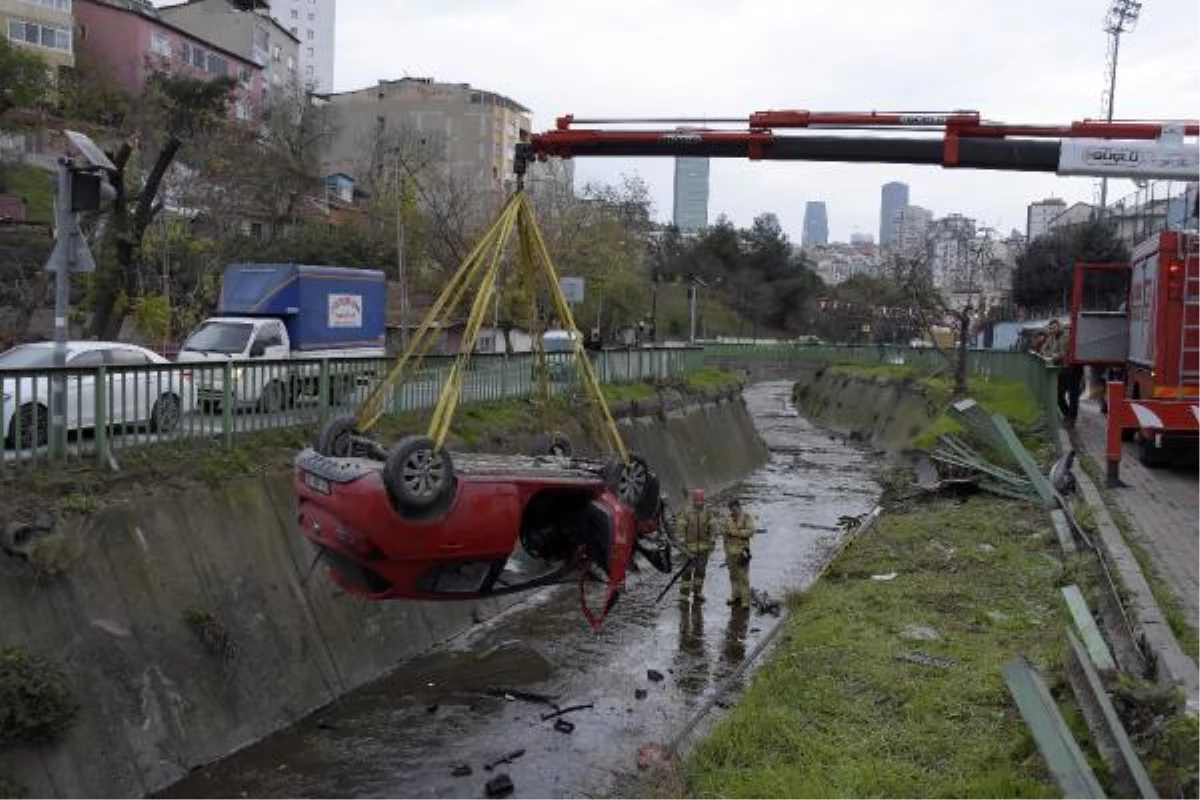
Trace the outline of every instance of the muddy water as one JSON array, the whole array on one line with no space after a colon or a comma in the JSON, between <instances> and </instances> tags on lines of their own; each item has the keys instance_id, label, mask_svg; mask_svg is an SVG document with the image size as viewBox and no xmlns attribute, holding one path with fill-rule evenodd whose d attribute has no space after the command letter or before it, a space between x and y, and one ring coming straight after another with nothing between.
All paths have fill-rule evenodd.
<instances>
[{"instance_id":1,"label":"muddy water","mask_svg":"<svg viewBox=\"0 0 1200 800\"><path fill-rule=\"evenodd\" d=\"M592 797L607 794L618 778L634 770L637 749L650 741L668 741L777 620L755 612L731 612L727 605L729 583L719 545L710 562L704 606L680 605L674 587L658 605L653 601L669 579L649 568L632 577L631 586L599 634L593 634L580 615L576 588L552 588L443 649L344 699L313 718L192 775L161 796L172 797L479 797L487 781L503 772L511 777L517 797ZM869 477L870 454L846 446L793 414L787 402L789 383L766 383L747 388L746 400L771 453L770 461L736 489L760 529L753 543L752 584L776 597L813 581L840 539L839 516L869 511L879 492ZM554 710L537 696L563 707L591 703L592 707L564 715L575 727L566 734L541 717ZM486 766L507 755L515 758L489 771ZM662 680L650 680L648 669L662 674ZM471 774L454 776L467 765Z\"/></svg>"}]
</instances>

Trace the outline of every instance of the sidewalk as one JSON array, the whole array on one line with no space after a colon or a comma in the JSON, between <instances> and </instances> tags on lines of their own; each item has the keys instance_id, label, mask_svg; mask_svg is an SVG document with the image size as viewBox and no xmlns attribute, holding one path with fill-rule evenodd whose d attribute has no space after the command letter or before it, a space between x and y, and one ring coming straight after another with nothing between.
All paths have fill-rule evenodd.
<instances>
[{"instance_id":1,"label":"sidewalk","mask_svg":"<svg viewBox=\"0 0 1200 800\"><path fill-rule=\"evenodd\" d=\"M1127 486L1113 491L1119 506L1131 523L1136 540L1149 555L1156 575L1163 579L1173 590L1191 626L1200 629L1200 522L1200 491L1195 467L1147 469L1138 461L1136 447L1126 442L1120 464L1120 477ZM1106 433L1106 417L1100 413L1097 402L1083 400L1081 404L1074 440L1079 448L1093 458L1103 471Z\"/></svg>"}]
</instances>

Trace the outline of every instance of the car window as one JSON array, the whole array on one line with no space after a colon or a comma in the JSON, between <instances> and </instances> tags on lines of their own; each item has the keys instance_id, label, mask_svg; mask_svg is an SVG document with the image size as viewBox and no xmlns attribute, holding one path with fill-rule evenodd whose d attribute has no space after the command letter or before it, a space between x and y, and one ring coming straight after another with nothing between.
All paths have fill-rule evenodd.
<instances>
[{"instance_id":1,"label":"car window","mask_svg":"<svg viewBox=\"0 0 1200 800\"><path fill-rule=\"evenodd\" d=\"M34 369L53 366L53 349L29 345L20 345L0 355L0 370Z\"/></svg>"},{"instance_id":2,"label":"car window","mask_svg":"<svg viewBox=\"0 0 1200 800\"><path fill-rule=\"evenodd\" d=\"M274 347L283 345L282 335L278 323L265 325L260 329L256 337L256 343L260 343L265 347Z\"/></svg>"},{"instance_id":3,"label":"car window","mask_svg":"<svg viewBox=\"0 0 1200 800\"><path fill-rule=\"evenodd\" d=\"M100 366L104 364L104 354L108 351L102 350L88 350L75 354L68 359L68 364L70 367L83 368Z\"/></svg>"},{"instance_id":4,"label":"car window","mask_svg":"<svg viewBox=\"0 0 1200 800\"><path fill-rule=\"evenodd\" d=\"M149 359L142 353L138 351L126 348L116 348L109 351L110 356L109 363L119 366L127 366L144 365L149 363Z\"/></svg>"}]
</instances>

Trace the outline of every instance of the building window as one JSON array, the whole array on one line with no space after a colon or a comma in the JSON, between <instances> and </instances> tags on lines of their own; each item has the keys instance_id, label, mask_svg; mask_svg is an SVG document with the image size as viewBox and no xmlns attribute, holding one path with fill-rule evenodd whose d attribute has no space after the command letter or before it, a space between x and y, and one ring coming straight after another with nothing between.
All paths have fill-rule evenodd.
<instances>
[{"instance_id":1,"label":"building window","mask_svg":"<svg viewBox=\"0 0 1200 800\"><path fill-rule=\"evenodd\" d=\"M314 56L314 47L308 47L307 50L307 54L308 58L313 58Z\"/></svg>"},{"instance_id":2,"label":"building window","mask_svg":"<svg viewBox=\"0 0 1200 800\"><path fill-rule=\"evenodd\" d=\"M227 75L227 65L225 59L210 52L207 56L207 61L206 68L209 73L219 76L223 76Z\"/></svg>"},{"instance_id":3,"label":"building window","mask_svg":"<svg viewBox=\"0 0 1200 800\"><path fill-rule=\"evenodd\" d=\"M314 67L311 65L307 65L305 68L306 75L309 77L312 77L314 73Z\"/></svg>"},{"instance_id":4,"label":"building window","mask_svg":"<svg viewBox=\"0 0 1200 800\"><path fill-rule=\"evenodd\" d=\"M72 7L71 0L23 0L23 2L29 5L43 7L65 12L70 12Z\"/></svg>"},{"instance_id":5,"label":"building window","mask_svg":"<svg viewBox=\"0 0 1200 800\"><path fill-rule=\"evenodd\" d=\"M308 20L312 22L315 18L315 14L313 12L309 12L308 15Z\"/></svg>"},{"instance_id":6,"label":"building window","mask_svg":"<svg viewBox=\"0 0 1200 800\"><path fill-rule=\"evenodd\" d=\"M295 25L289 28L289 29L292 35L297 37L298 39L298 29Z\"/></svg>"},{"instance_id":7,"label":"building window","mask_svg":"<svg viewBox=\"0 0 1200 800\"><path fill-rule=\"evenodd\" d=\"M250 86L253 78L252 71L246 67L239 67L239 81L245 86Z\"/></svg>"},{"instance_id":8,"label":"building window","mask_svg":"<svg viewBox=\"0 0 1200 800\"><path fill-rule=\"evenodd\" d=\"M153 53L169 58L172 56L172 49L171 38L167 35L158 31L151 32L150 46Z\"/></svg>"},{"instance_id":9,"label":"building window","mask_svg":"<svg viewBox=\"0 0 1200 800\"><path fill-rule=\"evenodd\" d=\"M298 10L294 9L292 9L291 14L291 18L295 20L299 20L299 14Z\"/></svg>"},{"instance_id":10,"label":"building window","mask_svg":"<svg viewBox=\"0 0 1200 800\"><path fill-rule=\"evenodd\" d=\"M271 56L274 61L279 61L281 58L281 51L280 46L276 45L271 48Z\"/></svg>"},{"instance_id":11,"label":"building window","mask_svg":"<svg viewBox=\"0 0 1200 800\"><path fill-rule=\"evenodd\" d=\"M314 33L312 29L308 29L307 32L307 39L309 40L313 40L314 38Z\"/></svg>"},{"instance_id":12,"label":"building window","mask_svg":"<svg viewBox=\"0 0 1200 800\"><path fill-rule=\"evenodd\" d=\"M238 120L249 120L251 117L251 111L249 103L246 99L240 99L235 106L235 115Z\"/></svg>"},{"instance_id":13,"label":"building window","mask_svg":"<svg viewBox=\"0 0 1200 800\"><path fill-rule=\"evenodd\" d=\"M10 19L8 23L8 37L10 41L23 42L48 49L71 52L72 48L71 29L39 23Z\"/></svg>"},{"instance_id":14,"label":"building window","mask_svg":"<svg viewBox=\"0 0 1200 800\"><path fill-rule=\"evenodd\" d=\"M295 61L293 57L289 55L287 58L287 69L290 71L294 71L295 67Z\"/></svg>"},{"instance_id":15,"label":"building window","mask_svg":"<svg viewBox=\"0 0 1200 800\"><path fill-rule=\"evenodd\" d=\"M207 63L207 52L201 48L193 45L192 54L191 65L198 69L205 70Z\"/></svg>"}]
</instances>

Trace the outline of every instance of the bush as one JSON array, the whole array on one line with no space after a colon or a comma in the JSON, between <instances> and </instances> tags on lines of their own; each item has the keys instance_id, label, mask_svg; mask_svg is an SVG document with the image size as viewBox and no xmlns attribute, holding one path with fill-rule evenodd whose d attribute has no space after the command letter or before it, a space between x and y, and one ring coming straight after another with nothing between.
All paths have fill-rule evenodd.
<instances>
[{"instance_id":1,"label":"bush","mask_svg":"<svg viewBox=\"0 0 1200 800\"><path fill-rule=\"evenodd\" d=\"M38 743L52 740L68 728L78 710L79 705L73 683L64 668L52 659L34 654L20 647L0 648L0 743Z\"/></svg>"}]
</instances>

